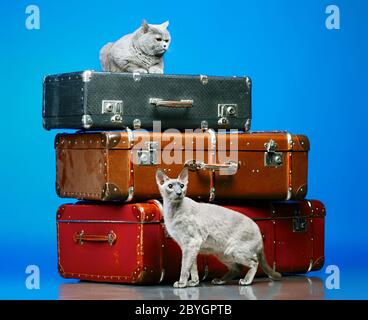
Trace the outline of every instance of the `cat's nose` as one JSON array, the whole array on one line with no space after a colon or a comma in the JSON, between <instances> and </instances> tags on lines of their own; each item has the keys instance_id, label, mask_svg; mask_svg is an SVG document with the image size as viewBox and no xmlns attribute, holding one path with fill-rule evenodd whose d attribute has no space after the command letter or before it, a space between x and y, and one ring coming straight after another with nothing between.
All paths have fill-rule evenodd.
<instances>
[{"instance_id":1,"label":"cat's nose","mask_svg":"<svg viewBox=\"0 0 368 320\"><path fill-rule=\"evenodd\" d=\"M178 196L181 196L182 194L181 190L180 192L176 192L177 197Z\"/></svg>"}]
</instances>

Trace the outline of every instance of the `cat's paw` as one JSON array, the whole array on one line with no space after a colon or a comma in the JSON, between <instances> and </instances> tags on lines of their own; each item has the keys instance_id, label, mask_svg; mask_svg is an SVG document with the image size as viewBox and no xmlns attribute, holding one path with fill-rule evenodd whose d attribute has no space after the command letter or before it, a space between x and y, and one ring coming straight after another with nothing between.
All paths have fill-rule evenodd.
<instances>
[{"instance_id":1,"label":"cat's paw","mask_svg":"<svg viewBox=\"0 0 368 320\"><path fill-rule=\"evenodd\" d=\"M239 281L239 285L246 286L250 285L252 282L253 281L247 278L243 279L240 279Z\"/></svg>"},{"instance_id":2,"label":"cat's paw","mask_svg":"<svg viewBox=\"0 0 368 320\"><path fill-rule=\"evenodd\" d=\"M173 286L175 288L183 288L187 287L187 282L184 282L176 281Z\"/></svg>"},{"instance_id":3,"label":"cat's paw","mask_svg":"<svg viewBox=\"0 0 368 320\"><path fill-rule=\"evenodd\" d=\"M147 73L149 72L145 69L141 68L140 69L136 69L132 72L137 73Z\"/></svg>"},{"instance_id":4,"label":"cat's paw","mask_svg":"<svg viewBox=\"0 0 368 320\"><path fill-rule=\"evenodd\" d=\"M216 279L214 279L210 282L214 285L223 285L227 282L225 281L223 281L225 280L214 278Z\"/></svg>"},{"instance_id":5,"label":"cat's paw","mask_svg":"<svg viewBox=\"0 0 368 320\"><path fill-rule=\"evenodd\" d=\"M199 280L189 280L187 285L190 287L193 287L198 286L199 282Z\"/></svg>"},{"instance_id":6,"label":"cat's paw","mask_svg":"<svg viewBox=\"0 0 368 320\"><path fill-rule=\"evenodd\" d=\"M153 67L149 69L149 73L163 74L163 69L162 69L158 67Z\"/></svg>"}]
</instances>

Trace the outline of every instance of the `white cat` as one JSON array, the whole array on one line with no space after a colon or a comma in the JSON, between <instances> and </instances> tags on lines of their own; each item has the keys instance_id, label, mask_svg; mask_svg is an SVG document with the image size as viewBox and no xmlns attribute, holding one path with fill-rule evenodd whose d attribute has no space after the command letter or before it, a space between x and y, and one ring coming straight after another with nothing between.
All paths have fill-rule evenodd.
<instances>
[{"instance_id":1,"label":"white cat","mask_svg":"<svg viewBox=\"0 0 368 320\"><path fill-rule=\"evenodd\" d=\"M273 280L281 279L281 274L275 271L267 264L264 253L262 236L258 226L253 220L239 213L217 205L205 203L198 203L189 198L185 197L188 183L188 171L185 167L176 179L171 179L159 168L156 173L156 180L163 199L163 209L165 226L169 234L179 245L182 251L182 261L180 279L174 283L174 287L179 288L198 285L199 281L197 269L197 253L214 254L228 267L229 271L222 279L213 279L212 284L223 284L237 276L244 265L250 268L244 278L239 281L239 285L247 285L251 284L260 264L265 273Z\"/></svg>"},{"instance_id":2,"label":"white cat","mask_svg":"<svg viewBox=\"0 0 368 320\"><path fill-rule=\"evenodd\" d=\"M164 68L163 63L163 55L168 50L171 39L167 29L169 22L167 21L162 24L158 25L149 24L145 21L143 21L142 26L133 33L124 36L114 43L108 43L100 50L100 59L103 70L109 72L129 72L152 73L163 73Z\"/></svg>"}]
</instances>

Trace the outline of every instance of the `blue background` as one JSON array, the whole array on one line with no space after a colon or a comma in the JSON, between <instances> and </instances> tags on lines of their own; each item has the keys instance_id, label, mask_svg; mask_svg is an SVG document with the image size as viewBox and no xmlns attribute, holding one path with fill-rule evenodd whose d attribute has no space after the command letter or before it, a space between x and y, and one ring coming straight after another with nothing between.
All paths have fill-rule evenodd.
<instances>
[{"instance_id":1,"label":"blue background","mask_svg":"<svg viewBox=\"0 0 368 320\"><path fill-rule=\"evenodd\" d=\"M253 130L272 130L281 129L308 135L311 142L308 197L322 200L327 207L326 232L326 265L333 264L339 266L341 273L341 290L326 290L326 298L367 298L368 237L367 232L367 168L368 144L366 138L368 71L367 29L368 2L363 0L247 1L139 1L105 0L96 5L89 1L4 0L0 5L0 97L2 142L0 162L1 181L0 266L0 298L58 298L57 285L65 281L57 275L55 216L56 208L66 199L58 199L55 193L55 164L53 142L56 131L46 132L42 127L42 79L43 75L88 69L100 70L98 56L101 46L137 29L143 17L153 24L170 20L170 30L173 40L165 61L165 73L221 75L250 75L253 80ZM37 264L41 270L41 290L27 290L24 285L26 265ZM30 4L37 4L41 12L41 30L27 30L25 26L25 8ZM325 26L325 9L331 3L340 7L341 30L327 30ZM316 274L325 279L326 275L323 269Z\"/></svg>"}]
</instances>

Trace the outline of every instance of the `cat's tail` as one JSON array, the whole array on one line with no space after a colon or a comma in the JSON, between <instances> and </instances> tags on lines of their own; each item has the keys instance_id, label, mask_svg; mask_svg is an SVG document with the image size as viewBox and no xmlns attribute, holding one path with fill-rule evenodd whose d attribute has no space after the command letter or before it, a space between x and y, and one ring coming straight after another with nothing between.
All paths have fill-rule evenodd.
<instances>
[{"instance_id":1,"label":"cat's tail","mask_svg":"<svg viewBox=\"0 0 368 320\"><path fill-rule=\"evenodd\" d=\"M112 42L108 42L100 51L100 59L101 65L104 71L110 71L110 50L113 45L113 43Z\"/></svg>"},{"instance_id":2,"label":"cat's tail","mask_svg":"<svg viewBox=\"0 0 368 320\"><path fill-rule=\"evenodd\" d=\"M263 248L262 250L258 256L259 262L263 271L267 274L267 276L271 278L273 280L280 280L282 276L280 273L272 269L268 264L265 256Z\"/></svg>"}]
</instances>

